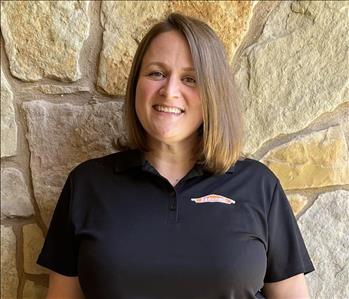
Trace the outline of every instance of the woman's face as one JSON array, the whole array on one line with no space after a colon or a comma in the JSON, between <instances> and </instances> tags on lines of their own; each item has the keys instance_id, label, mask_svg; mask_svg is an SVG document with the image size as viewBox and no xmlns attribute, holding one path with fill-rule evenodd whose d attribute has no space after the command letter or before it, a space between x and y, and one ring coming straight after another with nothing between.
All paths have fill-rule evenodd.
<instances>
[{"instance_id":1,"label":"woman's face","mask_svg":"<svg viewBox=\"0 0 349 299\"><path fill-rule=\"evenodd\" d=\"M148 48L143 59L136 89L136 94L135 105L138 118L147 133L148 141L152 139L169 144L179 143L178 142L191 140L196 143L196 132L202 123L203 119L202 114L202 106L198 88L190 50L186 40L178 31L170 31L162 33L155 37Z\"/></svg>"}]
</instances>

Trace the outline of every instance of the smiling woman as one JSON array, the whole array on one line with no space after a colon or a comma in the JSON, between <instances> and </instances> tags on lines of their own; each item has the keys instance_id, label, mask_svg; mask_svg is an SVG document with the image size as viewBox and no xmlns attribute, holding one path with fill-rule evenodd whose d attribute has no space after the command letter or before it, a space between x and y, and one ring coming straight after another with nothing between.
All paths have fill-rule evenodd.
<instances>
[{"instance_id":1,"label":"smiling woman","mask_svg":"<svg viewBox=\"0 0 349 299\"><path fill-rule=\"evenodd\" d=\"M139 75L136 91L135 105L137 116L142 126L147 134L147 145L151 148L157 148L161 147L161 143L172 144L185 148L190 144L197 144L199 140L197 132L198 128L202 125L202 106L198 88L195 83L195 75L194 71L187 71L194 68L189 47L184 36L177 31L171 31L162 33L153 39L143 59Z\"/></svg>"},{"instance_id":2,"label":"smiling woman","mask_svg":"<svg viewBox=\"0 0 349 299\"><path fill-rule=\"evenodd\" d=\"M200 163L208 170L216 174L224 174L237 160L245 158L242 149L244 143L243 124L243 118L239 101L234 84L234 79L228 62L223 44L212 29L206 24L193 18L172 14L168 19L153 26L141 41L134 58L128 82L125 103L125 117L128 136L128 148L142 149L151 160L152 152L160 145L152 137L141 122L139 112L136 108L140 101L137 92L144 90L143 84L148 84L149 91L157 90L157 94L152 96L152 101L158 101L163 104L162 110L173 106L173 101L176 100L176 108L183 110L188 104L188 111L184 111L177 120L179 124L183 119L185 127L196 109L196 115L192 121L194 128L201 112L202 122L194 133L182 139L181 148L185 149L183 154L193 160L177 176L183 176L191 167L195 163ZM184 161L178 154L182 152L181 150L176 153L177 159ZM194 106L201 105L200 109ZM153 142L148 142L151 137ZM189 142L184 146L183 142ZM185 130L190 130L190 126ZM166 143L161 144L166 147Z\"/></svg>"},{"instance_id":3,"label":"smiling woman","mask_svg":"<svg viewBox=\"0 0 349 299\"><path fill-rule=\"evenodd\" d=\"M314 270L295 218L279 180L269 168L257 160L244 157L241 151L243 141L242 116L234 89L234 82L222 43L214 32L207 24L193 18L174 13L151 28L141 42L135 55L129 77L125 105L125 118L128 135L128 148L117 153L83 162L70 172L58 201L38 263L52 270L48 299L58 298L145 299L205 299L228 298L238 299L253 298L309 298L304 275Z\"/></svg>"}]
</instances>

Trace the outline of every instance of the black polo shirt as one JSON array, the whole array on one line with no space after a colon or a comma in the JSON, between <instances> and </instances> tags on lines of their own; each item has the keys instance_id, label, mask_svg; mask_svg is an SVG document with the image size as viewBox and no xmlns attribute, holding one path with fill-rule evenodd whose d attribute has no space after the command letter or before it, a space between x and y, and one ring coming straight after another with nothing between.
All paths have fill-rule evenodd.
<instances>
[{"instance_id":1,"label":"black polo shirt","mask_svg":"<svg viewBox=\"0 0 349 299\"><path fill-rule=\"evenodd\" d=\"M36 263L66 276L79 276L81 287L87 299L172 299L264 298L260 290L265 282L275 282L298 274L312 272L314 268L306 248L289 203L278 179L268 167L255 159L240 160L223 175L212 175L197 164L174 187L145 160L141 151L131 150L86 161L77 166L70 172L56 206L44 245Z\"/></svg>"}]
</instances>

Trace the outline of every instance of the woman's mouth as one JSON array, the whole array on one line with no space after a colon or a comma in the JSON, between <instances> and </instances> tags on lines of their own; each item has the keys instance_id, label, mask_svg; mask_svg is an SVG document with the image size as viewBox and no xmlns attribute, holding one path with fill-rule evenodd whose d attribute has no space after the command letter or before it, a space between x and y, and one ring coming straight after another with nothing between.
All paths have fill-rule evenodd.
<instances>
[{"instance_id":1,"label":"woman's mouth","mask_svg":"<svg viewBox=\"0 0 349 299\"><path fill-rule=\"evenodd\" d=\"M180 115L185 112L181 109L177 107L171 107L160 105L154 105L153 107L156 111L161 112L169 113L172 114L176 115Z\"/></svg>"}]
</instances>

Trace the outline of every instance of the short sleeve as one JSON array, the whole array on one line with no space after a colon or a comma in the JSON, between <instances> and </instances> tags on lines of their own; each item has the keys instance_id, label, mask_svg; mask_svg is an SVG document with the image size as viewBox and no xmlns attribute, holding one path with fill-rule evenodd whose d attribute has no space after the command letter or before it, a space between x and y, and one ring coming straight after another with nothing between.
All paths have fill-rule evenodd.
<instances>
[{"instance_id":1,"label":"short sleeve","mask_svg":"<svg viewBox=\"0 0 349 299\"><path fill-rule=\"evenodd\" d=\"M306 274L315 270L315 269L308 253L294 214L279 180L277 180L272 199L268 215L268 238L267 261L267 269L264 281L266 283L279 281L301 273Z\"/></svg>"},{"instance_id":2,"label":"short sleeve","mask_svg":"<svg viewBox=\"0 0 349 299\"><path fill-rule=\"evenodd\" d=\"M70 276L77 276L77 266L78 244L74 232L74 227L71 218L72 181L71 180L71 176L69 175L64 185L54 210L53 214L46 237L43 247L39 255L36 263L63 275Z\"/></svg>"}]
</instances>

